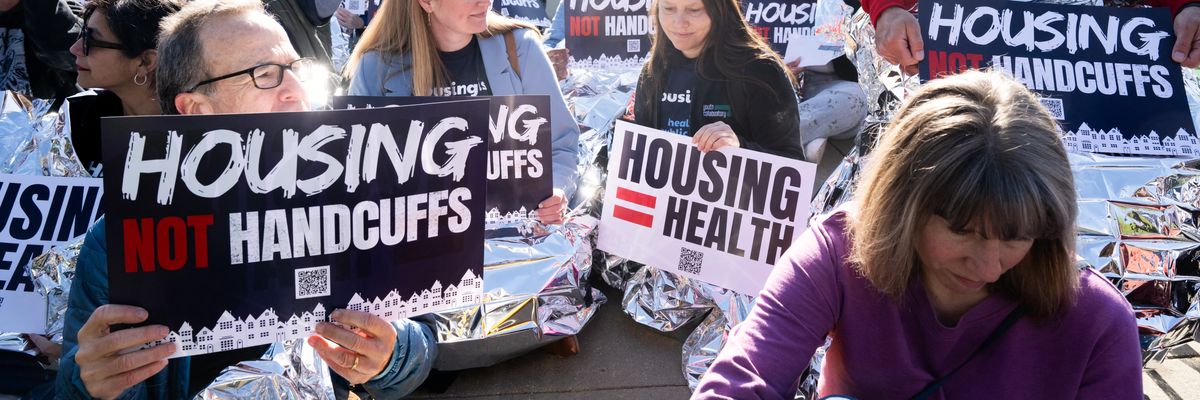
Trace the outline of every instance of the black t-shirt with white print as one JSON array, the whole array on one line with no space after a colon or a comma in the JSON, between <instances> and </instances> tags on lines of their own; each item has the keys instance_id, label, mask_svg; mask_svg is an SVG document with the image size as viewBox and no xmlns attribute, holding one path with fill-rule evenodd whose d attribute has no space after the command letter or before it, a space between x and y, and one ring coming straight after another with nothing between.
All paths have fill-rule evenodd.
<instances>
[{"instance_id":1,"label":"black t-shirt with white print","mask_svg":"<svg viewBox=\"0 0 1200 400\"><path fill-rule=\"evenodd\" d=\"M678 134L687 136L698 127L693 128L692 111L693 92L697 85L697 75L694 61L670 67L667 72L667 77L660 101L659 112L659 129Z\"/></svg>"},{"instance_id":2,"label":"black t-shirt with white print","mask_svg":"<svg viewBox=\"0 0 1200 400\"><path fill-rule=\"evenodd\" d=\"M451 52L439 52L440 57L448 73L450 84L445 87L434 88L433 96L491 96L492 92L487 78L482 55L477 37L472 37L471 42L465 47L459 50Z\"/></svg>"}]
</instances>

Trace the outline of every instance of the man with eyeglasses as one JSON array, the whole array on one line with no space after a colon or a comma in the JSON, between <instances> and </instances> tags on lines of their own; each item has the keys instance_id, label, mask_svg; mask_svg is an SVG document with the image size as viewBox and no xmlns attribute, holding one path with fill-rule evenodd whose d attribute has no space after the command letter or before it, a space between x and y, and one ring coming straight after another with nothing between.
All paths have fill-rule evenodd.
<instances>
[{"instance_id":1,"label":"man with eyeglasses","mask_svg":"<svg viewBox=\"0 0 1200 400\"><path fill-rule=\"evenodd\" d=\"M167 114L196 114L307 111L308 105L303 82L311 72L311 62L298 56L282 27L266 13L259 0L196 0L165 20L159 38L158 94ZM114 331L112 325L139 323L149 317L143 308L107 303L107 271L103 219L89 233L80 256L72 286L64 332L64 349L58 382L58 396L68 398L191 398L228 366L247 359L257 359L266 348L260 347L168 360L175 349L173 342L131 352L140 345L166 337L166 326L153 325ZM322 322L317 325L316 334L307 341L331 368L340 391L357 384L374 398L397 398L412 392L428 375L436 355L436 344L431 328L407 319L389 323L369 313L335 309L329 317L343 326Z\"/></svg>"}]
</instances>

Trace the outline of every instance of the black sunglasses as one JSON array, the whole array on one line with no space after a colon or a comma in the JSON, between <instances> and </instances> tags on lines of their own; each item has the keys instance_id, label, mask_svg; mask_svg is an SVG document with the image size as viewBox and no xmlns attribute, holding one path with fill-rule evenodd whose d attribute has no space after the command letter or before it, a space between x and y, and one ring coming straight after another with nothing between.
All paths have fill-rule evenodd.
<instances>
[{"instance_id":1,"label":"black sunglasses","mask_svg":"<svg viewBox=\"0 0 1200 400\"><path fill-rule=\"evenodd\" d=\"M245 74L250 75L255 87L259 89L271 89L281 85L286 71L292 71L300 82L306 81L313 70L313 61L309 58L301 58L287 64L267 63L253 66L249 68L224 75L204 80L183 91L187 93L194 92L198 87Z\"/></svg>"},{"instance_id":2,"label":"black sunglasses","mask_svg":"<svg viewBox=\"0 0 1200 400\"><path fill-rule=\"evenodd\" d=\"M121 50L125 48L119 43L109 42L93 38L93 29L85 26L81 29L79 38L82 42L82 52L84 56L89 56L92 48L104 48Z\"/></svg>"}]
</instances>

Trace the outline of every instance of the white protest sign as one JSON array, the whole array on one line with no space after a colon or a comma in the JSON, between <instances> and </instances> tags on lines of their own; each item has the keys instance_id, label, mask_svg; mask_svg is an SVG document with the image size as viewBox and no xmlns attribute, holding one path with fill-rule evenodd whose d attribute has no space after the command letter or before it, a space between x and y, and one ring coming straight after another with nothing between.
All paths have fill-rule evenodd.
<instances>
[{"instance_id":1,"label":"white protest sign","mask_svg":"<svg viewBox=\"0 0 1200 400\"><path fill-rule=\"evenodd\" d=\"M823 37L814 35L793 35L790 39L784 57L784 63L791 63L799 58L800 62L799 67L806 67L811 66L824 65L843 54L843 50L842 46L830 43Z\"/></svg>"},{"instance_id":2,"label":"white protest sign","mask_svg":"<svg viewBox=\"0 0 1200 400\"><path fill-rule=\"evenodd\" d=\"M728 148L701 154L688 138L618 120L608 166L608 176L597 246L601 250L635 261L700 280L745 294L755 295L761 290L776 261L806 227L810 213L809 200L817 170L814 164L740 148Z\"/></svg>"},{"instance_id":3,"label":"white protest sign","mask_svg":"<svg viewBox=\"0 0 1200 400\"><path fill-rule=\"evenodd\" d=\"M32 259L59 245L66 243L86 233L91 224L99 217L102 180L97 178L75 178L0 174L0 332L44 333L46 326L46 298L36 292L26 267Z\"/></svg>"}]
</instances>

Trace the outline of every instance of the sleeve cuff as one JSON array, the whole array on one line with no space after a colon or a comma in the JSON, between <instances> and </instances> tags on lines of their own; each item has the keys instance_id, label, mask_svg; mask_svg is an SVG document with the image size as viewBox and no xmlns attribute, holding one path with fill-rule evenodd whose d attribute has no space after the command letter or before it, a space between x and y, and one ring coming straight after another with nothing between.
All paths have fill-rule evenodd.
<instances>
[{"instance_id":1,"label":"sleeve cuff","mask_svg":"<svg viewBox=\"0 0 1200 400\"><path fill-rule=\"evenodd\" d=\"M864 1L863 8L868 12L873 26L876 24L881 14L889 8L895 7L907 10L911 8L915 5L915 1L893 0L883 0L876 2L870 2L870 5L869 9Z\"/></svg>"}]
</instances>

